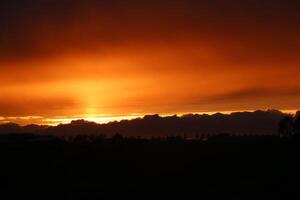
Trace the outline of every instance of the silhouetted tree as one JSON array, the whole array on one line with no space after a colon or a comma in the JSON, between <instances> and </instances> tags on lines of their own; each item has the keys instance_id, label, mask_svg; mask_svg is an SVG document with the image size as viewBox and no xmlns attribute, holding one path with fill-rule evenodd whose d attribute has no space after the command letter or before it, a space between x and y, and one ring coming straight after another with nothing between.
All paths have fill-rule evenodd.
<instances>
[{"instance_id":1,"label":"silhouetted tree","mask_svg":"<svg viewBox=\"0 0 300 200\"><path fill-rule=\"evenodd\" d=\"M121 134L117 133L113 135L112 138L113 141L122 141L123 140L123 136Z\"/></svg>"},{"instance_id":2,"label":"silhouetted tree","mask_svg":"<svg viewBox=\"0 0 300 200\"><path fill-rule=\"evenodd\" d=\"M281 120L280 121L278 127L279 135L282 137L287 137L293 135L294 131L294 117L291 115L287 115Z\"/></svg>"},{"instance_id":3,"label":"silhouetted tree","mask_svg":"<svg viewBox=\"0 0 300 200\"><path fill-rule=\"evenodd\" d=\"M294 120L294 132L296 135L300 135L300 112L297 112L297 113Z\"/></svg>"}]
</instances>

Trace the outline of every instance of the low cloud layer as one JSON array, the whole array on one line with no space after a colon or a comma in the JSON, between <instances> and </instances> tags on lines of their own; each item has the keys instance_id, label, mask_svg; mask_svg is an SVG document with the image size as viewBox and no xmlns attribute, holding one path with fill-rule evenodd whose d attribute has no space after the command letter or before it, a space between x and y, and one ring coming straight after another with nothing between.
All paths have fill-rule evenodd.
<instances>
[{"instance_id":1,"label":"low cloud layer","mask_svg":"<svg viewBox=\"0 0 300 200\"><path fill-rule=\"evenodd\" d=\"M111 136L117 133L121 134L124 136L140 136L144 137L163 136L180 136L195 137L196 135L211 134L221 134L225 133L238 135L242 134L257 135L272 135L277 134L278 122L286 115L276 110L270 110L268 111L242 112L238 112L230 114L222 114L218 113L213 115L195 115L191 114L180 116L182 117L174 116L161 117L158 115L147 115L143 117L130 120L123 120L119 122L112 122L105 124L99 124L92 122L81 120L75 120L68 124L62 124L50 127L46 126L29 125L27 126L20 126L16 124L6 124L0 125L0 134L15 133L32 133L44 135L69 136L84 135L100 135Z\"/></svg>"}]
</instances>

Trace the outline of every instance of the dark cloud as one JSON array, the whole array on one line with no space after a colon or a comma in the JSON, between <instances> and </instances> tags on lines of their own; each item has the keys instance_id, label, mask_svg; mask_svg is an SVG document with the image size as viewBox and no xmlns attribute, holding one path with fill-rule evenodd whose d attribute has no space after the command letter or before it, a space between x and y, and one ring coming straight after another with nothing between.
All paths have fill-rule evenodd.
<instances>
[{"instance_id":1,"label":"dark cloud","mask_svg":"<svg viewBox=\"0 0 300 200\"><path fill-rule=\"evenodd\" d=\"M284 114L275 110L268 110L270 111L239 112L226 115L218 113L213 115L195 115L191 114L182 116L183 117L173 116L161 117L158 115L148 115L141 118L130 120L125 120L118 122L113 122L106 124L98 124L82 120L73 121L69 124L63 124L53 127L33 127L33 129L27 126L23 127L20 127L14 124L10 124L0 125L0 134L15 132L16 133L28 132L29 129L34 133L45 134L49 134L61 136L71 136L87 134L98 134L100 133L109 136L119 133L125 136L139 136L146 137L159 136L182 135L193 136L196 134L201 134L208 133L213 134L220 133L249 134L277 134L277 123L283 118Z\"/></svg>"},{"instance_id":2,"label":"dark cloud","mask_svg":"<svg viewBox=\"0 0 300 200\"><path fill-rule=\"evenodd\" d=\"M245 89L227 93L215 96L209 99L209 101L225 101L245 99L262 98L262 97L267 98L281 97L282 96L295 97L300 96L300 88L293 88L279 89L281 90L276 89L256 88L248 88L250 89Z\"/></svg>"},{"instance_id":3,"label":"dark cloud","mask_svg":"<svg viewBox=\"0 0 300 200\"><path fill-rule=\"evenodd\" d=\"M249 89L245 89L237 91L231 92L213 97L208 100L211 101L225 101L246 99L265 98L273 98L285 96L288 97L295 97L300 96L300 88L288 88L284 89L284 88L280 90L276 89L256 88L247 88Z\"/></svg>"}]
</instances>

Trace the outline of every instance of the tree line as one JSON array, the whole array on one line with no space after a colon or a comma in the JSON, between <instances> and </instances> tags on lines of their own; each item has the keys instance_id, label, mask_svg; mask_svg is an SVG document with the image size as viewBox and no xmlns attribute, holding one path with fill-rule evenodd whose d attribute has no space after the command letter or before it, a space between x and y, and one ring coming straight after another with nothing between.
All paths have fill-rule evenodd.
<instances>
[{"instance_id":1,"label":"tree line","mask_svg":"<svg viewBox=\"0 0 300 200\"><path fill-rule=\"evenodd\" d=\"M296 135L300 135L300 114L298 111L296 115L289 114L285 116L279 121L278 128L279 135L282 137L288 137Z\"/></svg>"}]
</instances>

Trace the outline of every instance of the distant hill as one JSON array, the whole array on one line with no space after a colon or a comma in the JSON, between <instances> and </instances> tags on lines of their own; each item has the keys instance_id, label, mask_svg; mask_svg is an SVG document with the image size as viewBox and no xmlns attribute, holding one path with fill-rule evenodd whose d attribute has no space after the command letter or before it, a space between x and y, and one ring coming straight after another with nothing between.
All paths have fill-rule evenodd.
<instances>
[{"instance_id":1,"label":"distant hill","mask_svg":"<svg viewBox=\"0 0 300 200\"><path fill-rule=\"evenodd\" d=\"M277 124L282 119L285 114L276 110L263 111L259 110L252 112L237 112L229 114L225 114L217 113L212 115L202 114L187 114L180 117L175 115L173 116L162 117L158 115L147 115L142 118L138 118L130 120L124 120L117 122L112 122L105 124L99 124L83 120L77 120L67 124L62 124L55 126L47 126L33 125L21 126L17 124L10 123L0 125L0 134L15 133L26 133L43 134L61 136L71 136L89 134L102 134L107 136L111 136L118 133L124 136L139 136L143 137L162 136L173 136L178 135L190 137L203 134L217 134L224 133L240 135L269 135L277 133Z\"/></svg>"}]
</instances>

